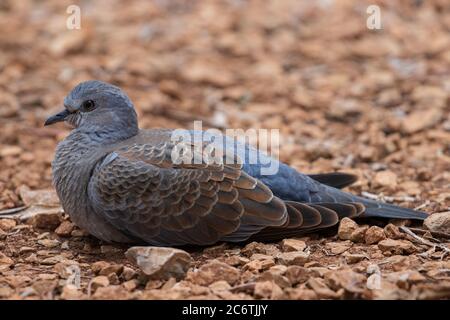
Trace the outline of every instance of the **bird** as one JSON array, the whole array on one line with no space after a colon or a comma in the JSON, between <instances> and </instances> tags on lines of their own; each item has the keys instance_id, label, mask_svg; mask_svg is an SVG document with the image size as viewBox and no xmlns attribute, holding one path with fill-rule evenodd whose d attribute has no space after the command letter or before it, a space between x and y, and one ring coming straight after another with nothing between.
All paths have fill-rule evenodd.
<instances>
[{"instance_id":1,"label":"bird","mask_svg":"<svg viewBox=\"0 0 450 320\"><path fill-rule=\"evenodd\" d=\"M90 80L77 84L64 99L63 111L49 117L45 122L45 126L64 121L73 127L65 139L58 143L52 165L52 181L64 210L75 224L100 240L111 243L144 243L156 246L212 245L219 242L274 241L315 232L338 225L342 218L392 218L425 220L427 213L380 202L346 192L341 189L357 181L355 175L338 172L306 175L250 145L225 136L215 151L216 161L203 157L208 140L199 132L185 129L189 135L201 134L200 144L173 139L175 129L140 129L134 105L125 92L115 85L96 80ZM261 169L268 165L276 165L276 174L267 174ZM173 155L178 153L196 161L181 161Z\"/></svg>"}]
</instances>

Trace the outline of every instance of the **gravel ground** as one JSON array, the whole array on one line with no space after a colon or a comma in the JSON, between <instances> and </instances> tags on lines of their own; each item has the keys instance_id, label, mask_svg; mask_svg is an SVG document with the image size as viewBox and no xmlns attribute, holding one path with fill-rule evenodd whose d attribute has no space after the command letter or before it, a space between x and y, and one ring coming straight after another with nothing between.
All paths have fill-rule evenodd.
<instances>
[{"instance_id":1,"label":"gravel ground","mask_svg":"<svg viewBox=\"0 0 450 320\"><path fill-rule=\"evenodd\" d=\"M195 119L203 120L204 127L233 128L272 128L281 130L279 158L307 174L340 170L358 175L359 181L348 190L411 208L418 207L429 213L450 211L450 8L446 0L416 1L299 1L295 0L259 1L81 1L81 30L67 30L66 25L66 8L72 1L3 0L0 5L0 202L0 299L403 299L423 299L450 298L449 227L431 233L407 221L342 221L338 229L298 239L288 239L275 243L222 244L207 248L183 248L193 257L186 260L186 274L159 273L159 278L145 274L123 254L129 248L102 243L76 228L62 212L51 188L51 162L56 144L70 131L63 125L43 129L44 118L60 108L64 96L78 82L94 78L114 83L124 88L137 106L141 127L191 128ZM367 6L375 3L381 7L382 30L370 30L366 28Z\"/></svg>"}]
</instances>

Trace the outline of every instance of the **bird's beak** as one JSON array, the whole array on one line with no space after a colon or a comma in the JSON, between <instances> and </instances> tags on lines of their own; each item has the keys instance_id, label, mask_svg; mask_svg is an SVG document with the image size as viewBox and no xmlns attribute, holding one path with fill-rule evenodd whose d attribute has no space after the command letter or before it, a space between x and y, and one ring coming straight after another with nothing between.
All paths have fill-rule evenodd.
<instances>
[{"instance_id":1,"label":"bird's beak","mask_svg":"<svg viewBox=\"0 0 450 320\"><path fill-rule=\"evenodd\" d=\"M70 113L67 109L64 110L56 114L51 116L45 121L44 126L52 125L53 124L59 122L64 121Z\"/></svg>"}]
</instances>

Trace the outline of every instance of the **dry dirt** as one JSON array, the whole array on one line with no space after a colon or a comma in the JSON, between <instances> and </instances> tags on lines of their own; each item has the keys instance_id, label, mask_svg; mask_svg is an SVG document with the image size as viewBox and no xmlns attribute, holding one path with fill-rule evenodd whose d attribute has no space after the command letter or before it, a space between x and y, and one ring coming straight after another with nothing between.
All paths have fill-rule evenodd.
<instances>
[{"instance_id":1,"label":"dry dirt","mask_svg":"<svg viewBox=\"0 0 450 320\"><path fill-rule=\"evenodd\" d=\"M138 108L141 127L191 127L194 119L202 119L205 125L222 128L275 128L281 131L280 159L304 172L313 173L338 170L357 174L360 180L348 189L355 193L367 192L406 207L420 207L428 213L450 211L450 8L447 0L421 1L248 1L240 0L218 1L80 1L82 20L81 30L66 30L66 9L73 1L3 0L0 6L0 211L36 203L29 191L51 188L51 162L56 145L70 130L63 125L43 128L45 117L59 109L66 93L80 81L94 78L114 83L124 88ZM399 229L409 222L397 221L367 230L362 221L359 227L346 220L339 238L335 232L270 244L253 243L241 246L225 244L210 248L187 248L194 260L184 279L148 280L124 257L125 247L107 245L87 236L54 208L47 208L48 198L42 210L49 212L46 217L32 220L0 219L0 299L102 299L175 299L196 298L219 299L317 299L374 298L411 299L450 298L450 278L449 241L444 234L417 233L427 244ZM382 30L366 29L366 7L374 2L381 7ZM80 289L66 283L81 270ZM354 228L351 236L345 228Z\"/></svg>"}]
</instances>

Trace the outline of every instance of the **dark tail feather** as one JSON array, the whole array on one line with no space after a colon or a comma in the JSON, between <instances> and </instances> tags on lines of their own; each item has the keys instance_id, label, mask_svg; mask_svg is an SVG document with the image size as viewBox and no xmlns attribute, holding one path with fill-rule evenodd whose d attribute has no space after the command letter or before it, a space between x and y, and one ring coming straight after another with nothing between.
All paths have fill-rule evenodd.
<instances>
[{"instance_id":1,"label":"dark tail feather","mask_svg":"<svg viewBox=\"0 0 450 320\"><path fill-rule=\"evenodd\" d=\"M419 211L379 202L365 198L356 196L346 192L341 191L340 189L351 184L358 179L355 175L337 172L321 174L315 174L309 175L310 178L320 183L320 192L316 194L312 202L328 202L345 203L350 202L363 204L366 208L360 217L375 217L390 218L425 220L428 216L426 213Z\"/></svg>"},{"instance_id":2,"label":"dark tail feather","mask_svg":"<svg viewBox=\"0 0 450 320\"><path fill-rule=\"evenodd\" d=\"M364 212L359 217L370 217L391 218L406 219L425 220L428 216L426 213L385 203L380 202L351 194L332 187L322 185L321 191L318 195L317 199L334 199L334 202L341 203L353 202L354 203L361 203L365 208ZM322 200L317 200L314 202L319 202Z\"/></svg>"},{"instance_id":3,"label":"dark tail feather","mask_svg":"<svg viewBox=\"0 0 450 320\"><path fill-rule=\"evenodd\" d=\"M373 217L390 218L407 219L424 220L429 216L424 212L415 210L401 207L385 203L382 203L367 199L359 197L357 197L359 202L361 202L366 208L364 212L360 217Z\"/></svg>"},{"instance_id":4,"label":"dark tail feather","mask_svg":"<svg viewBox=\"0 0 450 320\"><path fill-rule=\"evenodd\" d=\"M357 181L357 176L356 176L352 174L337 172L333 172L331 173L319 174L315 174L307 175L311 178L316 181L329 186L340 189L350 185Z\"/></svg>"}]
</instances>

